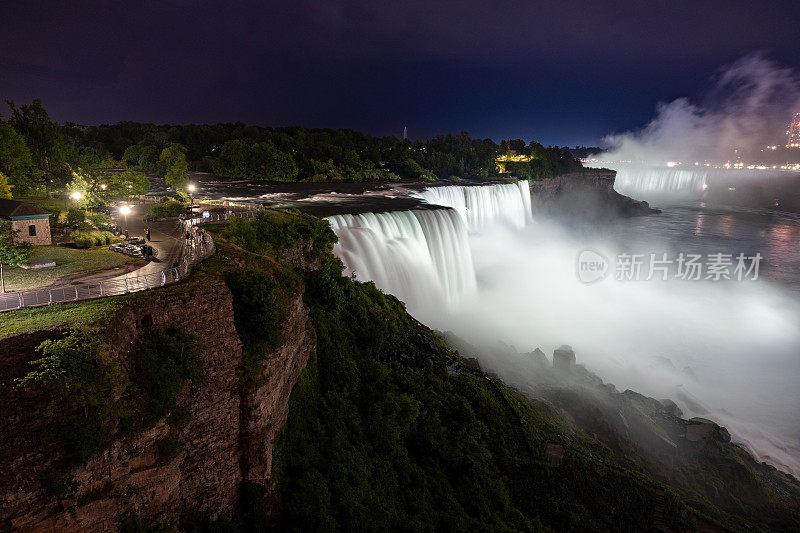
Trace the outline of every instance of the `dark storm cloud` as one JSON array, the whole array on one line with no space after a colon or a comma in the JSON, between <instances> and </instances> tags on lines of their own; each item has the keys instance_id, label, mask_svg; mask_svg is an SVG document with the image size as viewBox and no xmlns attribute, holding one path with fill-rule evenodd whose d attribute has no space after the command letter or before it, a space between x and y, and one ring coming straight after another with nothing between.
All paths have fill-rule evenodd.
<instances>
[{"instance_id":1,"label":"dark storm cloud","mask_svg":"<svg viewBox=\"0 0 800 533\"><path fill-rule=\"evenodd\" d=\"M752 2L448 2L249 2L227 3L163 1L131 5L118 2L7 2L0 7L0 95L23 102L40 96L56 119L88 123L112 122L125 119L164 122L244 121L259 124L353 127L379 134L398 133L406 122L415 136L466 129L480 136L517 136L555 143L586 142L645 122L657 102L696 92L719 65L759 49L781 62L797 68L800 37L800 3L785 1L757 5Z\"/></svg>"}]
</instances>

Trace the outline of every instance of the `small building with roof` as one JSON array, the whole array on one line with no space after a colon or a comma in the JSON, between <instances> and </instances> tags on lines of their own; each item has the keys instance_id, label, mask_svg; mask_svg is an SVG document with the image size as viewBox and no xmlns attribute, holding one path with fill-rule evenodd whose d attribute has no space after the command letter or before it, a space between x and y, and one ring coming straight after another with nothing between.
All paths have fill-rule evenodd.
<instances>
[{"instance_id":1,"label":"small building with roof","mask_svg":"<svg viewBox=\"0 0 800 533\"><path fill-rule=\"evenodd\" d=\"M0 218L11 222L12 230L16 231L16 240L22 242L29 242L35 245L48 245L52 244L49 219L51 214L40 207L20 201L9 199L0 199Z\"/></svg>"}]
</instances>

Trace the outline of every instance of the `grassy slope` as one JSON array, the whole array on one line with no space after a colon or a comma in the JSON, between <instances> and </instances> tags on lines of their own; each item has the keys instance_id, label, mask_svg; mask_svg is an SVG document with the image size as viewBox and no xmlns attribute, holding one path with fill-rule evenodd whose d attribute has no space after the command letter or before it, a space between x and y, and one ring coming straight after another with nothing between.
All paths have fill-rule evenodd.
<instances>
[{"instance_id":1,"label":"grassy slope","mask_svg":"<svg viewBox=\"0 0 800 533\"><path fill-rule=\"evenodd\" d=\"M141 264L142 262L120 253L111 251L106 247L99 247L87 249L76 249L55 245L50 246L35 246L32 259L49 259L56 262L56 267L33 270L27 270L20 268L4 268L6 290L25 290L55 284L59 279L78 273L89 273L118 268L128 264Z\"/></svg>"}]
</instances>

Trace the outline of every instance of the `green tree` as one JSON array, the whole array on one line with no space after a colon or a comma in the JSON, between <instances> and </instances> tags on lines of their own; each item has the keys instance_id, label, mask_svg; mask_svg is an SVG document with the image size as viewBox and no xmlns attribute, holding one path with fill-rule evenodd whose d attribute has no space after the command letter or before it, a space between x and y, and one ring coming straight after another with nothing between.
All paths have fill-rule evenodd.
<instances>
[{"instance_id":1,"label":"green tree","mask_svg":"<svg viewBox=\"0 0 800 533\"><path fill-rule=\"evenodd\" d=\"M32 244L24 242L15 242L17 231L13 229L10 221L0 220L0 292L6 292L3 271L3 266L18 266L24 264L30 259L32 252Z\"/></svg>"},{"instance_id":2,"label":"green tree","mask_svg":"<svg viewBox=\"0 0 800 533\"><path fill-rule=\"evenodd\" d=\"M80 169L72 172L72 180L66 186L65 194L69 196L76 194L80 196L76 200L79 204L87 206L91 209L99 206L103 204L103 199L101 195L101 189L98 176L95 172Z\"/></svg>"},{"instance_id":3,"label":"green tree","mask_svg":"<svg viewBox=\"0 0 800 533\"><path fill-rule=\"evenodd\" d=\"M158 167L159 157L159 152L157 148L153 146L144 146L142 149L136 163L141 170L149 172L156 172Z\"/></svg>"},{"instance_id":4,"label":"green tree","mask_svg":"<svg viewBox=\"0 0 800 533\"><path fill-rule=\"evenodd\" d=\"M147 193L149 189L150 183L145 174L130 169L120 173L111 173L105 176L101 185L101 196L107 201L121 199L130 196L139 196ZM103 190L102 185L107 186Z\"/></svg>"},{"instance_id":5,"label":"green tree","mask_svg":"<svg viewBox=\"0 0 800 533\"><path fill-rule=\"evenodd\" d=\"M33 158L38 168L42 170L47 181L60 184L69 179L69 166L66 161L67 145L61 126L52 122L42 104L41 100L36 99L29 105L23 105L17 108L12 101L6 101L12 110L12 114L9 121L24 138Z\"/></svg>"},{"instance_id":6,"label":"green tree","mask_svg":"<svg viewBox=\"0 0 800 533\"><path fill-rule=\"evenodd\" d=\"M291 155L279 150L272 142L265 142L250 144L238 138L225 143L220 152L219 162L221 174L230 177L261 180L290 181L296 178L298 174L298 169Z\"/></svg>"},{"instance_id":7,"label":"green tree","mask_svg":"<svg viewBox=\"0 0 800 533\"><path fill-rule=\"evenodd\" d=\"M188 182L188 163L184 152L178 145L173 145L162 150L158 164L159 174L163 176L167 184L176 190L185 188Z\"/></svg>"},{"instance_id":8,"label":"green tree","mask_svg":"<svg viewBox=\"0 0 800 533\"><path fill-rule=\"evenodd\" d=\"M296 178L298 173L298 169L291 155L278 150L271 142L257 144L253 146L250 159L250 165L255 174L253 179L284 181L290 181Z\"/></svg>"},{"instance_id":9,"label":"green tree","mask_svg":"<svg viewBox=\"0 0 800 533\"><path fill-rule=\"evenodd\" d=\"M16 188L17 195L24 194L31 188L35 186L42 175L41 171L36 168L24 138L8 123L0 122L0 171L6 175L11 185Z\"/></svg>"},{"instance_id":10,"label":"green tree","mask_svg":"<svg viewBox=\"0 0 800 533\"><path fill-rule=\"evenodd\" d=\"M0 171L0 198L11 199L12 197L12 191L13 185L10 184L8 178Z\"/></svg>"}]
</instances>

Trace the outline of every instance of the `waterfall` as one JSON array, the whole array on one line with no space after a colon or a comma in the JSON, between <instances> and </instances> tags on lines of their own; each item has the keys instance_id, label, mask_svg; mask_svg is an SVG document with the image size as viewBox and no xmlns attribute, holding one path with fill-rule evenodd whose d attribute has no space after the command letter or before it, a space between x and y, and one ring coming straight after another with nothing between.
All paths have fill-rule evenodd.
<instances>
[{"instance_id":1,"label":"waterfall","mask_svg":"<svg viewBox=\"0 0 800 533\"><path fill-rule=\"evenodd\" d=\"M394 295L404 301L413 309L420 309L424 303L429 307L431 301L455 306L463 296L476 291L476 282L468 234L495 223L504 223L523 228L531 217L530 189L527 180L513 183L478 186L452 186L428 188L413 195L443 209L421 209L410 211L331 216L327 219L340 240L334 247L334 252L345 265L345 275L354 275L361 281L373 281L383 291Z\"/></svg>"},{"instance_id":2,"label":"waterfall","mask_svg":"<svg viewBox=\"0 0 800 533\"><path fill-rule=\"evenodd\" d=\"M432 301L455 305L461 296L475 290L476 284L466 227L458 213L450 208L353 215L338 215L327 218L340 240L334 247L334 253L346 264L345 275L353 274L361 281L373 281L381 290L395 295L413 308Z\"/></svg>"},{"instance_id":3,"label":"waterfall","mask_svg":"<svg viewBox=\"0 0 800 533\"><path fill-rule=\"evenodd\" d=\"M491 224L501 221L517 227L523 227L531 220L531 197L528 181L522 180L515 183L499 184L480 186L456 186L434 187L428 188L412 195L434 205L439 205L452 208L461 216L470 232L475 232Z\"/></svg>"},{"instance_id":4,"label":"waterfall","mask_svg":"<svg viewBox=\"0 0 800 533\"><path fill-rule=\"evenodd\" d=\"M708 177L708 171L703 169L687 169L672 167L633 167L620 165L619 167L610 167L617 171L615 182L615 191L639 199L648 199L654 196L672 196L699 197L705 189Z\"/></svg>"}]
</instances>

